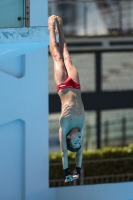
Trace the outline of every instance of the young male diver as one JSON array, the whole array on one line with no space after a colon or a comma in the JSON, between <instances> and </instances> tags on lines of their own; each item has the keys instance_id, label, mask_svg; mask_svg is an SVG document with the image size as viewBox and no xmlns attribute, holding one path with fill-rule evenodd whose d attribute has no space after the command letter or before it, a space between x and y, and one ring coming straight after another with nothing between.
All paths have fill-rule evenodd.
<instances>
[{"instance_id":1,"label":"young male diver","mask_svg":"<svg viewBox=\"0 0 133 200\"><path fill-rule=\"evenodd\" d=\"M60 17L53 15L48 18L48 27L50 34L50 52L53 59L54 65L54 77L57 91L61 101L61 114L59 120L59 126L60 124L59 133L59 138L62 157L62 161L64 173L66 178L65 182L69 182L74 180L78 178L80 174L82 162L83 135L83 131L85 116L83 102L82 104L79 76L77 70L73 64L70 57L64 35L62 25L62 21ZM76 153L76 163L75 174L71 175L68 164L68 150ZM59 39L59 48L56 42L55 33L58 33ZM57 27L55 31L55 26Z\"/></svg>"}]
</instances>

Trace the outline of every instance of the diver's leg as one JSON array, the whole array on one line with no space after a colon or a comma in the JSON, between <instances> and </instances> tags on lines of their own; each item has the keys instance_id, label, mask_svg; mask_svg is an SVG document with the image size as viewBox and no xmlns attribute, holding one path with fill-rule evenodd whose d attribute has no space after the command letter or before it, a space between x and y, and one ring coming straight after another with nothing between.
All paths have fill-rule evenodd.
<instances>
[{"instance_id":1,"label":"diver's leg","mask_svg":"<svg viewBox=\"0 0 133 200\"><path fill-rule=\"evenodd\" d=\"M65 81L68 75L67 76L67 72L63 61L62 56L57 45L55 35L55 20L56 16L55 15L51 15L53 16L49 17L48 22L48 27L50 34L50 52L54 62L54 77L56 84L57 85L58 85L64 81Z\"/></svg>"},{"instance_id":2,"label":"diver's leg","mask_svg":"<svg viewBox=\"0 0 133 200\"><path fill-rule=\"evenodd\" d=\"M62 57L63 55L63 60L66 68L67 70L68 76L72 78L74 80L79 83L79 76L77 70L73 64L70 56L68 50L64 35L63 29L62 26L62 21L60 17L56 16L57 28L58 28L59 40L60 50Z\"/></svg>"}]
</instances>

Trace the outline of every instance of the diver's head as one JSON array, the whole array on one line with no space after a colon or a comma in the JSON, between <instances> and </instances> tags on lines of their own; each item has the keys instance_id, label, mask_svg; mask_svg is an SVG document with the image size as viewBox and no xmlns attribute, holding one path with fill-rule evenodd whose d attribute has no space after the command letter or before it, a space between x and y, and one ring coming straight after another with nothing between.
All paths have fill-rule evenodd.
<instances>
[{"instance_id":1,"label":"diver's head","mask_svg":"<svg viewBox=\"0 0 133 200\"><path fill-rule=\"evenodd\" d=\"M75 128L73 129L68 133L66 137L67 143L67 149L70 151L74 152L78 152L78 151L81 147L82 140L82 136L81 132L79 132L78 128Z\"/></svg>"}]
</instances>

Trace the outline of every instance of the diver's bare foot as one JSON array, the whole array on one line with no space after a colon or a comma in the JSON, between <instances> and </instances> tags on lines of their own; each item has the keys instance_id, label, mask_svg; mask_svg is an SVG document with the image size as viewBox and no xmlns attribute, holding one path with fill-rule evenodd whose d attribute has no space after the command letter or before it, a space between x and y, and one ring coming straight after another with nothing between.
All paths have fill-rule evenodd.
<instances>
[{"instance_id":1,"label":"diver's bare foot","mask_svg":"<svg viewBox=\"0 0 133 200\"><path fill-rule=\"evenodd\" d=\"M55 27L55 23L56 17L57 16L53 15L49 17L48 20L48 30L50 30L50 28L54 29Z\"/></svg>"},{"instance_id":2,"label":"diver's bare foot","mask_svg":"<svg viewBox=\"0 0 133 200\"><path fill-rule=\"evenodd\" d=\"M58 19L58 23L62 28L63 21L62 23L62 19L58 16L56 16L57 21Z\"/></svg>"},{"instance_id":3,"label":"diver's bare foot","mask_svg":"<svg viewBox=\"0 0 133 200\"><path fill-rule=\"evenodd\" d=\"M58 35L62 35L63 33L62 23L62 19L58 16L56 16L56 23L57 25L56 32Z\"/></svg>"}]
</instances>

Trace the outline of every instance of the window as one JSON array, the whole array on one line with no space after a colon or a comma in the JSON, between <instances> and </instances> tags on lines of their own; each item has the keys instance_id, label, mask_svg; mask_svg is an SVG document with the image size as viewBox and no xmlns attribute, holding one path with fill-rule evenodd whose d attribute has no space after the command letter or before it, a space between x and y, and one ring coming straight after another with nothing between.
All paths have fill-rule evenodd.
<instances>
[{"instance_id":1,"label":"window","mask_svg":"<svg viewBox=\"0 0 133 200\"><path fill-rule=\"evenodd\" d=\"M25 4L26 6L26 14L30 15L29 14L29 10L28 12L29 7L29 5L28 7L29 2L30 1L26 0L26 4L24 0L0 0L0 28L14 28L28 26L25 23ZM29 16L26 16L26 20L28 17Z\"/></svg>"}]
</instances>

